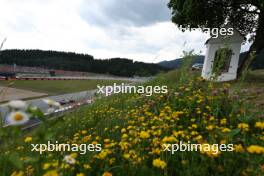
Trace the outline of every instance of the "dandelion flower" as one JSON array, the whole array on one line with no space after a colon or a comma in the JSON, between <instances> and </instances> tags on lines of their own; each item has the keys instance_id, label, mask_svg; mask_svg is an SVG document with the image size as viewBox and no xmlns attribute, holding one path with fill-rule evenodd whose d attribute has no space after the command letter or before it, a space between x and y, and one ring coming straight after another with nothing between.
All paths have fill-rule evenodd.
<instances>
[{"instance_id":1,"label":"dandelion flower","mask_svg":"<svg viewBox=\"0 0 264 176\"><path fill-rule=\"evenodd\" d=\"M83 165L84 169L88 170L92 168L91 167L89 164L85 164Z\"/></svg>"},{"instance_id":2,"label":"dandelion flower","mask_svg":"<svg viewBox=\"0 0 264 176\"><path fill-rule=\"evenodd\" d=\"M255 127L260 129L263 130L264 128L264 122L256 122L255 125Z\"/></svg>"},{"instance_id":3,"label":"dandelion flower","mask_svg":"<svg viewBox=\"0 0 264 176\"><path fill-rule=\"evenodd\" d=\"M112 173L108 172L104 172L102 176L112 176Z\"/></svg>"},{"instance_id":4,"label":"dandelion flower","mask_svg":"<svg viewBox=\"0 0 264 176\"><path fill-rule=\"evenodd\" d=\"M130 158L130 154L128 153L127 153L122 156L126 159L129 159Z\"/></svg>"},{"instance_id":5,"label":"dandelion flower","mask_svg":"<svg viewBox=\"0 0 264 176\"><path fill-rule=\"evenodd\" d=\"M13 125L22 125L28 122L29 121L29 117L26 113L21 111L16 111L18 112L12 112L7 116L7 120L8 124Z\"/></svg>"},{"instance_id":6,"label":"dandelion flower","mask_svg":"<svg viewBox=\"0 0 264 176\"><path fill-rule=\"evenodd\" d=\"M145 131L141 131L140 134L140 138L141 138L145 139L150 137L150 134L149 133Z\"/></svg>"},{"instance_id":7,"label":"dandelion flower","mask_svg":"<svg viewBox=\"0 0 264 176\"><path fill-rule=\"evenodd\" d=\"M83 173L80 173L76 174L76 176L85 176L85 174Z\"/></svg>"},{"instance_id":8,"label":"dandelion flower","mask_svg":"<svg viewBox=\"0 0 264 176\"><path fill-rule=\"evenodd\" d=\"M102 150L98 155L97 159L98 158L102 160L105 159L108 154L108 150Z\"/></svg>"},{"instance_id":9,"label":"dandelion flower","mask_svg":"<svg viewBox=\"0 0 264 176\"><path fill-rule=\"evenodd\" d=\"M29 143L32 142L32 137L29 136L25 138L24 141L25 143Z\"/></svg>"},{"instance_id":10,"label":"dandelion flower","mask_svg":"<svg viewBox=\"0 0 264 176\"><path fill-rule=\"evenodd\" d=\"M154 159L152 164L154 165L152 166L162 169L164 169L166 166L167 165L166 162L160 159Z\"/></svg>"},{"instance_id":11,"label":"dandelion flower","mask_svg":"<svg viewBox=\"0 0 264 176\"><path fill-rule=\"evenodd\" d=\"M125 127L124 129L123 127L121 130L121 133L125 133L126 131Z\"/></svg>"},{"instance_id":12,"label":"dandelion flower","mask_svg":"<svg viewBox=\"0 0 264 176\"><path fill-rule=\"evenodd\" d=\"M212 125L210 125L205 128L209 131L210 131L214 129L214 126Z\"/></svg>"},{"instance_id":13,"label":"dandelion flower","mask_svg":"<svg viewBox=\"0 0 264 176\"><path fill-rule=\"evenodd\" d=\"M243 152L244 150L243 146L240 144L236 144L238 145L234 145L234 151L237 152Z\"/></svg>"},{"instance_id":14,"label":"dandelion flower","mask_svg":"<svg viewBox=\"0 0 264 176\"><path fill-rule=\"evenodd\" d=\"M50 169L48 168L51 166L50 163L44 163L43 167L41 168L44 170Z\"/></svg>"},{"instance_id":15,"label":"dandelion flower","mask_svg":"<svg viewBox=\"0 0 264 176\"><path fill-rule=\"evenodd\" d=\"M10 175L13 176L23 176L25 174L21 171L15 171Z\"/></svg>"},{"instance_id":16,"label":"dandelion flower","mask_svg":"<svg viewBox=\"0 0 264 176\"><path fill-rule=\"evenodd\" d=\"M264 147L256 145L252 145L248 147L247 150L248 152L254 154L254 153L257 154L264 154Z\"/></svg>"},{"instance_id":17,"label":"dandelion flower","mask_svg":"<svg viewBox=\"0 0 264 176\"><path fill-rule=\"evenodd\" d=\"M228 128L223 128L222 131L224 133L225 133L232 131Z\"/></svg>"},{"instance_id":18,"label":"dandelion flower","mask_svg":"<svg viewBox=\"0 0 264 176\"><path fill-rule=\"evenodd\" d=\"M58 172L55 170L51 170L47 172L42 176L59 176Z\"/></svg>"},{"instance_id":19,"label":"dandelion flower","mask_svg":"<svg viewBox=\"0 0 264 176\"><path fill-rule=\"evenodd\" d=\"M245 123L239 123L237 127L243 131L249 131L249 125Z\"/></svg>"}]
</instances>

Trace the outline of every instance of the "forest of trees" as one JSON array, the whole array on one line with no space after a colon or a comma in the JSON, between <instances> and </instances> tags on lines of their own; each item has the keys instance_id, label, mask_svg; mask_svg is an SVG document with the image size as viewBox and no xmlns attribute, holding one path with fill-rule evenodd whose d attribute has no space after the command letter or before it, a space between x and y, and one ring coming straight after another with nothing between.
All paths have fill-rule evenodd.
<instances>
[{"instance_id":1,"label":"forest of trees","mask_svg":"<svg viewBox=\"0 0 264 176\"><path fill-rule=\"evenodd\" d=\"M133 62L133 60L126 59L120 58L113 58L104 60L96 59L92 56L87 54L78 54L71 52L46 51L38 50L23 50L14 49L10 50L4 50L0 51L0 64L16 64L22 66L26 66L39 67L51 69L59 69L71 71L77 71L99 73L110 74L120 76L125 76L129 77L136 76L149 76L154 75L162 71L167 71L168 69L164 67L160 66L156 64L149 64L141 62Z\"/></svg>"}]
</instances>

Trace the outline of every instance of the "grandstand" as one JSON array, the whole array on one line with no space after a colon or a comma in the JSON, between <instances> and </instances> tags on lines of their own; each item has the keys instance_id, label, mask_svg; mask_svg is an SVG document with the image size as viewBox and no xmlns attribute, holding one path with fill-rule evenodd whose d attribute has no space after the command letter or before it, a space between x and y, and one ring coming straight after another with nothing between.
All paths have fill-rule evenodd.
<instances>
[{"instance_id":1,"label":"grandstand","mask_svg":"<svg viewBox=\"0 0 264 176\"><path fill-rule=\"evenodd\" d=\"M0 65L0 73L15 73L21 77L28 77L33 76L44 77L51 76L50 73L54 73L57 76L74 76L78 77L85 76L90 76L91 74L92 73L83 72L71 71L59 70L47 69L39 67L30 67L22 66L4 65ZM93 73L92 75L94 75Z\"/></svg>"}]
</instances>

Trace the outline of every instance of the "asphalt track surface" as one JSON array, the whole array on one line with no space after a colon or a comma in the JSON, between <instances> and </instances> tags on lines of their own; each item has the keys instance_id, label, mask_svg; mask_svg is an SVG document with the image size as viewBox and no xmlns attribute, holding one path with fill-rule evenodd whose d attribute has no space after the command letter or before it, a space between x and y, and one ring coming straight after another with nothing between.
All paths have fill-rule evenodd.
<instances>
[{"instance_id":1,"label":"asphalt track surface","mask_svg":"<svg viewBox=\"0 0 264 176\"><path fill-rule=\"evenodd\" d=\"M65 111L65 112L71 109L77 104L77 105L88 104L86 103L91 103L95 96L98 89L96 89L94 90L85 91L74 93L65 94L61 95L51 96L43 98L39 98L31 100L26 101L28 105L36 106L42 110L42 112L46 113L49 108L49 106L42 100L45 99L50 99L58 102L65 101L67 102L71 100L71 101L75 102L73 104L69 104L65 105L62 108L60 112ZM1 116L4 123L4 125L8 125L5 118L8 114L8 108L7 103L0 105L0 118ZM125 80L136 83L137 82L144 82L149 79L134 79L131 78L127 79L122 79ZM29 126L34 126L34 124L39 122L40 121L36 120L30 123L29 122Z\"/></svg>"}]
</instances>

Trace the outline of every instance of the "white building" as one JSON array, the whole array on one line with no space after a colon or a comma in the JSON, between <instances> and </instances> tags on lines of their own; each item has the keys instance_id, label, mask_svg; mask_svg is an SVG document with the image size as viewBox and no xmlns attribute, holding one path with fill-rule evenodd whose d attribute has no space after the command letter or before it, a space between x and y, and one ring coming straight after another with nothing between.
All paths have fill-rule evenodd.
<instances>
[{"instance_id":1,"label":"white building","mask_svg":"<svg viewBox=\"0 0 264 176\"><path fill-rule=\"evenodd\" d=\"M235 28L234 31L233 35L225 36L220 35L216 38L211 38L207 40L205 44L206 44L207 49L206 53L203 67L202 72L202 77L206 79L207 80L224 81L228 81L236 79L239 60L240 51L241 49L241 45L244 39L244 38ZM224 59L222 59L219 63L219 53L222 53L223 49L224 51ZM214 73L216 69L217 71L218 72Z\"/></svg>"}]
</instances>

